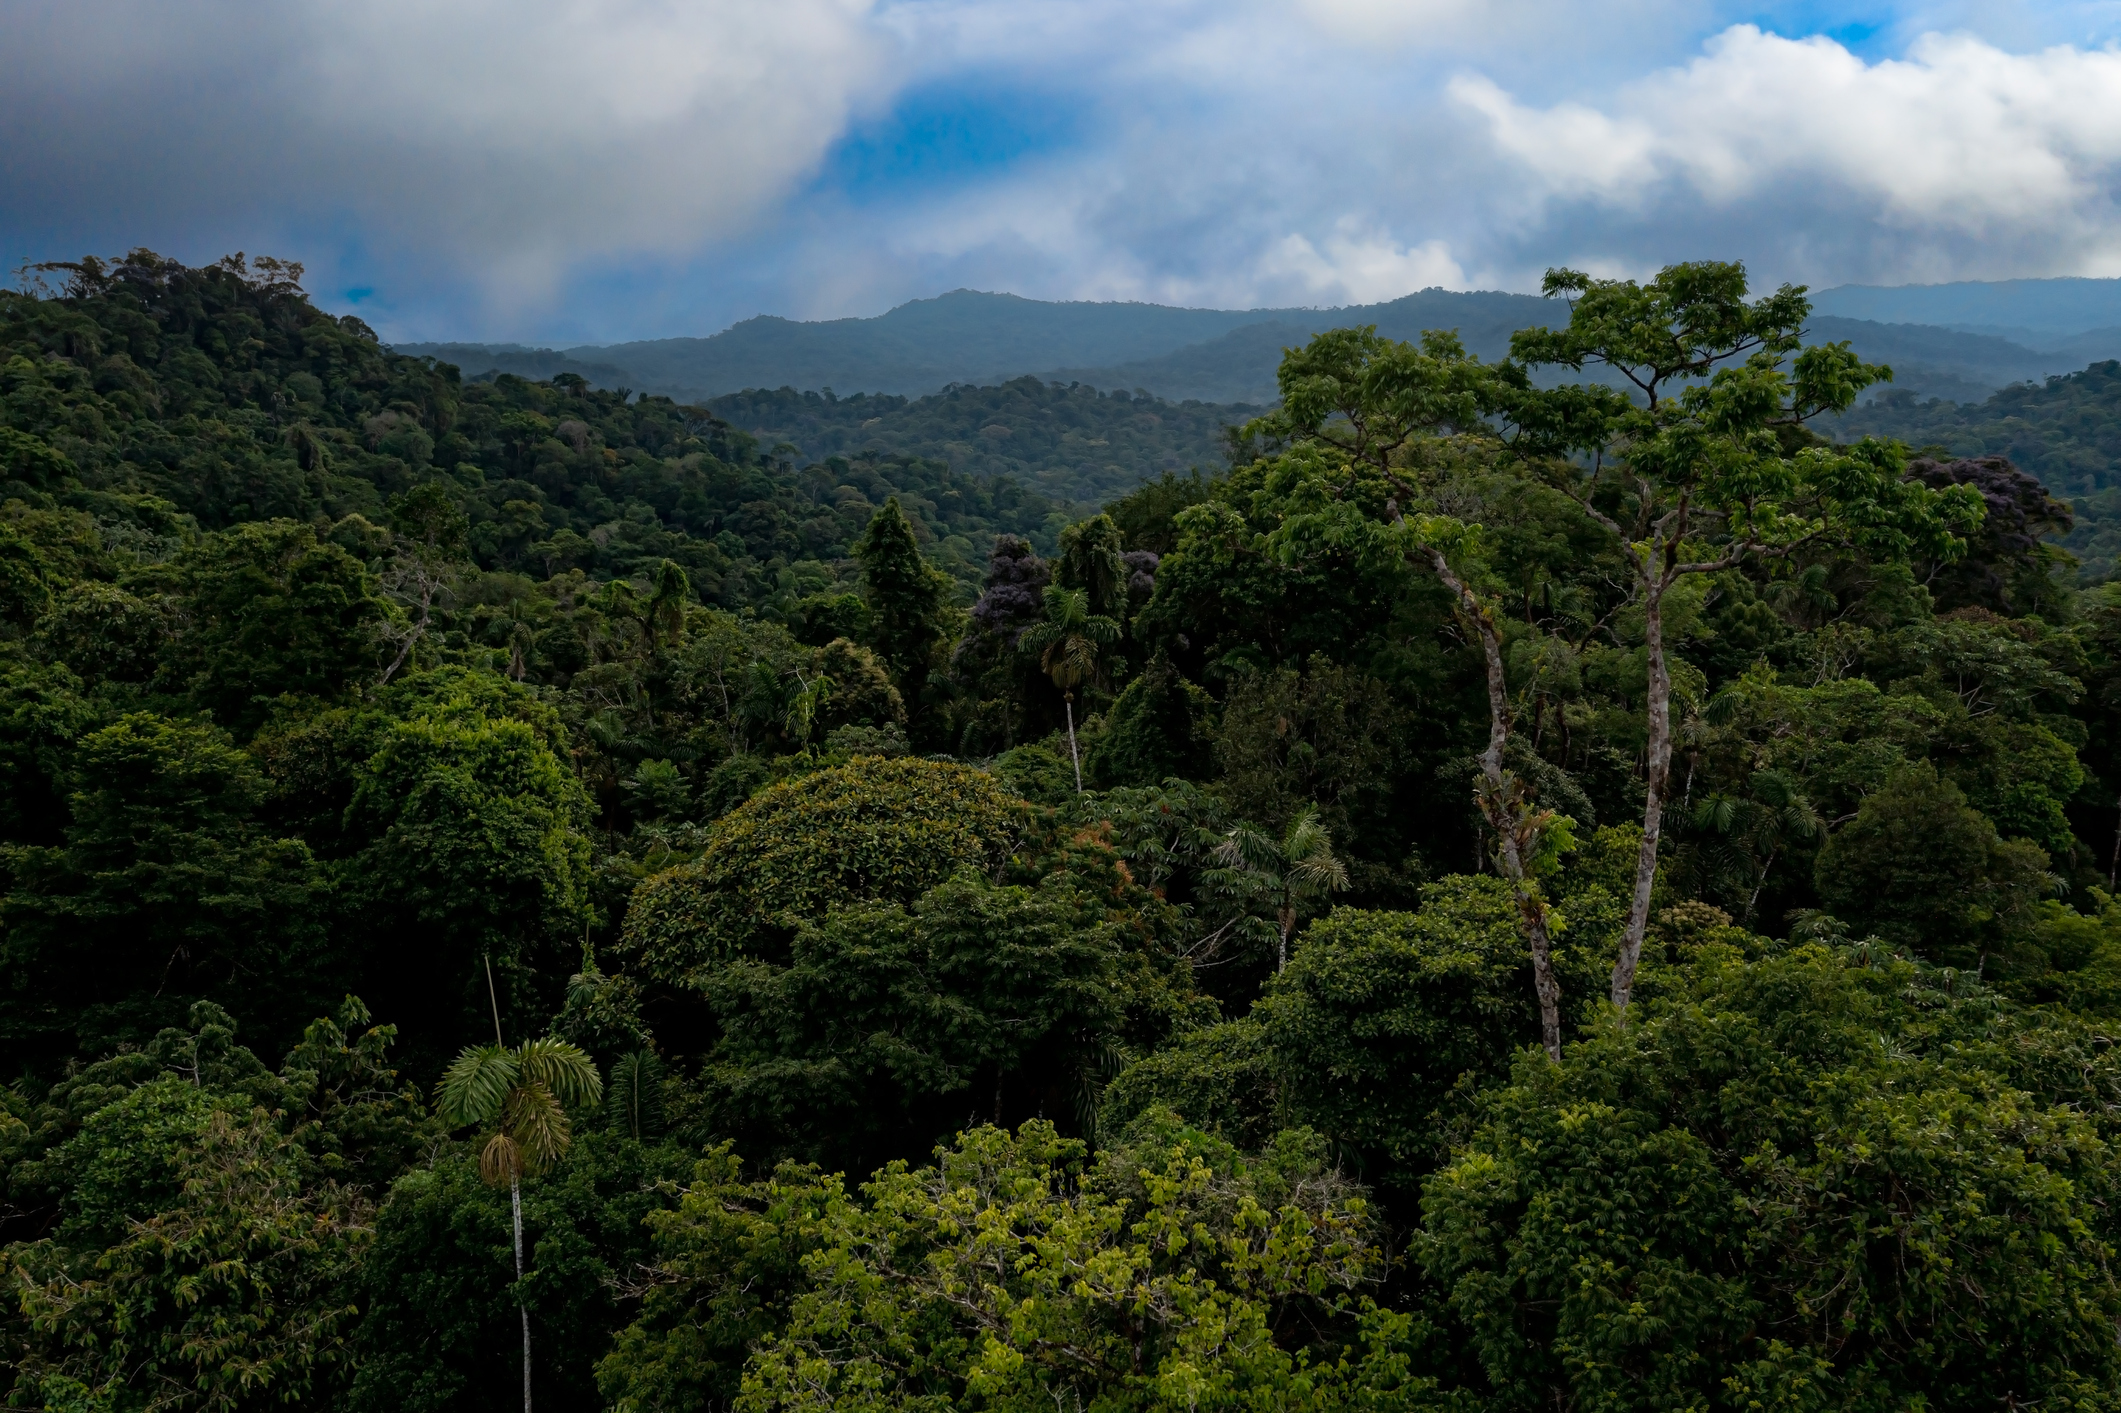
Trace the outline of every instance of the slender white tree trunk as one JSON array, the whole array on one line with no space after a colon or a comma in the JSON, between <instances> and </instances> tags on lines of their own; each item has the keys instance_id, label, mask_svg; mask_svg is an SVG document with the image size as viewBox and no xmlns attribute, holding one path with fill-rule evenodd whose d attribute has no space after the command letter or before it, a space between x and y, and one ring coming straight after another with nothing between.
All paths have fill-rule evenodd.
<instances>
[{"instance_id":1,"label":"slender white tree trunk","mask_svg":"<svg viewBox=\"0 0 2121 1413\"><path fill-rule=\"evenodd\" d=\"M524 1413L532 1412L531 1333L527 1305L520 1305L522 1340L522 1389ZM523 1238L519 1180L511 1177L511 1198L513 1219L514 1255L519 1302L521 1298L521 1282L523 1278Z\"/></svg>"},{"instance_id":2,"label":"slender white tree trunk","mask_svg":"<svg viewBox=\"0 0 2121 1413\"><path fill-rule=\"evenodd\" d=\"M1547 904L1524 866L1524 846L1536 837L1538 825L1521 781L1504 769L1504 755L1512 724L1500 638L1492 612L1453 571L1441 551L1428 548L1432 566L1461 603L1462 614L1479 635L1483 648L1490 715L1490 736L1480 760L1483 778L1475 794L1483 814L1498 839L1497 859L1513 894L1532 960L1535 997L1540 1011L1543 1045L1553 1062L1561 1059L1560 988L1553 969Z\"/></svg>"},{"instance_id":3,"label":"slender white tree trunk","mask_svg":"<svg viewBox=\"0 0 2121 1413\"><path fill-rule=\"evenodd\" d=\"M1611 998L1615 1007L1624 1013L1630 1001L1632 986L1645 936L1658 857L1663 807L1671 759L1670 678L1662 632L1662 593L1668 585L1652 580L1645 590L1645 643L1648 660L1646 794L1641 845L1628 923L1612 975Z\"/></svg>"}]
</instances>

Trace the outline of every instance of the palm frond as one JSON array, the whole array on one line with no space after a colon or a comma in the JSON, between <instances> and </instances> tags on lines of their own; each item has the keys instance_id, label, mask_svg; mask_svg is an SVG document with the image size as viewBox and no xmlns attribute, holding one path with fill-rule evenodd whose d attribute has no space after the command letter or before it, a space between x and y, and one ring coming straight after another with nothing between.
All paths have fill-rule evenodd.
<instances>
[{"instance_id":1,"label":"palm frond","mask_svg":"<svg viewBox=\"0 0 2121 1413\"><path fill-rule=\"evenodd\" d=\"M1330 857L1332 845L1329 831L1319 818L1316 805L1306 808L1294 817L1285 830L1282 846L1283 856L1292 862L1320 855Z\"/></svg>"},{"instance_id":2,"label":"palm frond","mask_svg":"<svg viewBox=\"0 0 2121 1413\"><path fill-rule=\"evenodd\" d=\"M1313 894L1329 891L1343 891L1350 886L1346 867L1329 853L1310 857L1296 862L1290 867L1287 877L1293 891L1300 894Z\"/></svg>"},{"instance_id":3,"label":"palm frond","mask_svg":"<svg viewBox=\"0 0 2121 1413\"><path fill-rule=\"evenodd\" d=\"M1255 873L1279 875L1282 859L1278 843L1258 827L1247 823L1240 823L1227 831L1213 851L1212 857L1226 869L1241 869Z\"/></svg>"},{"instance_id":4,"label":"palm frond","mask_svg":"<svg viewBox=\"0 0 2121 1413\"><path fill-rule=\"evenodd\" d=\"M520 1067L515 1054L498 1046L479 1046L466 1048L449 1067L437 1088L437 1106L444 1121L454 1127L491 1124L500 1114L510 1092L519 1079Z\"/></svg>"},{"instance_id":5,"label":"palm frond","mask_svg":"<svg viewBox=\"0 0 2121 1413\"><path fill-rule=\"evenodd\" d=\"M605 1107L610 1118L621 1131L637 1139L650 1137L661 1131L663 1119L661 1093L664 1065L652 1051L644 1050L614 1061L605 1094Z\"/></svg>"},{"instance_id":6,"label":"palm frond","mask_svg":"<svg viewBox=\"0 0 2121 1413\"><path fill-rule=\"evenodd\" d=\"M571 1129L563 1106L548 1088L539 1082L525 1083L512 1092L504 1121L505 1131L521 1149L524 1172L540 1171L564 1154L571 1144Z\"/></svg>"},{"instance_id":7,"label":"palm frond","mask_svg":"<svg viewBox=\"0 0 2121 1413\"><path fill-rule=\"evenodd\" d=\"M529 1041L516 1052L524 1084L544 1086L564 1107L572 1108L596 1104L602 1097L603 1083L593 1060L576 1045L550 1037Z\"/></svg>"},{"instance_id":8,"label":"palm frond","mask_svg":"<svg viewBox=\"0 0 2121 1413\"><path fill-rule=\"evenodd\" d=\"M497 1132L488 1141L481 1152L479 1164L482 1180L496 1186L519 1179L524 1173L523 1155L519 1146L507 1133Z\"/></svg>"}]
</instances>

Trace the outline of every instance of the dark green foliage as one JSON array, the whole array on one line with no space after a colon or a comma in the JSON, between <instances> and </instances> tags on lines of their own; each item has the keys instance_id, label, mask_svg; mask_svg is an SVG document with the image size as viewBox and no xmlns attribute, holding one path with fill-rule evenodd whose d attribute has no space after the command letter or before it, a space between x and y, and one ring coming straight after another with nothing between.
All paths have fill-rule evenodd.
<instances>
[{"instance_id":1,"label":"dark green foliage","mask_svg":"<svg viewBox=\"0 0 2121 1413\"><path fill-rule=\"evenodd\" d=\"M252 730L264 719L270 699L284 695L337 699L377 669L377 626L384 609L362 564L336 545L319 542L313 526L286 521L244 525L205 541L169 566L167 588L186 624L165 667L171 684L233 729Z\"/></svg>"},{"instance_id":2,"label":"dark green foliage","mask_svg":"<svg viewBox=\"0 0 2121 1413\"><path fill-rule=\"evenodd\" d=\"M69 267L59 296L0 292L0 1060L0 1227L12 1293L0 1329L5 1401L57 1410L516 1407L524 1313L543 1408L1305 1410L2112 1406L2121 989L2121 590L2072 588L2045 540L2067 515L2012 463L1907 461L1898 447L1831 448L1789 425L1725 437L1796 395L1762 362L1642 419L1597 387L1555 391L1434 337L1334 332L1286 358L1286 404L1230 438L1227 474L1163 477L1087 515L976 472L1019 449L1111 443L1110 464L1204 431L1209 411L1045 386L955 390L928 402L774 398L856 452L807 464L704 409L595 389L579 371L464 381L313 308L278 262L189 269L146 254ZM1643 320L1666 308L1696 354L1760 335L1786 353L1800 292L1746 305L1738 266L1694 265L1643 286L1575 282L1580 327L1524 342L1542 357L1663 357ZM1654 635L1626 559L1640 486L1546 454L1607 435L1654 484L1708 487L1721 508L1679 535L1658 611L1674 738L1659 865L1633 918ZM1512 886L1479 766L1498 705L1526 827ZM1749 474L1840 537L1742 552ZM1818 346L1795 356L1803 406L1834 402L1871 371ZM1544 909L1561 995L1553 1059L1533 996L1527 921ZM987 427L945 466L856 434L874 416L896 436ZM1645 942L1626 1018L1608 1006L1607 968L1636 922ZM1936 489L1968 512L1964 558L1918 523ZM521 1283L510 1250L511 1142L529 1231ZM1731 453L1699 481L1696 433Z\"/></svg>"},{"instance_id":3,"label":"dark green foliage","mask_svg":"<svg viewBox=\"0 0 2121 1413\"><path fill-rule=\"evenodd\" d=\"M294 1025L328 1000L334 982L322 975L324 932L319 920L326 884L308 848L298 840L272 837L256 819L267 786L252 760L214 729L135 713L81 738L66 778L71 818L61 845L12 845L2 856L10 884L0 914L6 925L5 1044L18 1063L80 1048L95 1054L118 1040L139 1041L183 1015L187 996L212 995L268 1034L291 1040Z\"/></svg>"},{"instance_id":4,"label":"dark green foliage","mask_svg":"<svg viewBox=\"0 0 2121 1413\"><path fill-rule=\"evenodd\" d=\"M2115 471L2121 455L2121 427L2115 410L2121 406L2121 362L2095 363L2078 373L2000 388L1984 401L1958 403L1890 391L1842 416L1838 430L1845 437L1873 434L1896 437L1914 447L1937 447L1958 458L2006 457L2074 508L2075 527L2065 542L2093 574L2109 574L2121 549L2121 532L2115 528L2115 511L2121 508L2121 479Z\"/></svg>"},{"instance_id":5,"label":"dark green foliage","mask_svg":"<svg viewBox=\"0 0 2121 1413\"><path fill-rule=\"evenodd\" d=\"M867 1171L894 1157L918 1157L961 1125L968 1110L991 1120L1078 1108L1100 1055L1120 1031L1119 939L1112 924L1085 927L1064 875L1056 875L1046 889L998 888L964 873L905 905L842 909L797 931L785 966L748 958L708 972L697 981L723 1035L705 1079L715 1132L729 1133L764 1160L792 1153L854 1171Z\"/></svg>"},{"instance_id":6,"label":"dark green foliage","mask_svg":"<svg viewBox=\"0 0 2121 1413\"><path fill-rule=\"evenodd\" d=\"M869 643L887 665L903 696L917 701L928 674L931 658L948 630L946 614L953 591L948 579L923 559L913 529L894 497L879 510L853 549L861 565L863 595L870 610Z\"/></svg>"},{"instance_id":7,"label":"dark green foliage","mask_svg":"<svg viewBox=\"0 0 2121 1413\"><path fill-rule=\"evenodd\" d=\"M1164 555L1177 546L1176 518L1182 511L1209 498L1212 490L1197 471L1185 479L1168 471L1157 480L1144 483L1110 504L1107 511L1121 532L1127 549Z\"/></svg>"},{"instance_id":8,"label":"dark green foliage","mask_svg":"<svg viewBox=\"0 0 2121 1413\"><path fill-rule=\"evenodd\" d=\"M2012 948L2034 925L2036 901L2047 891L2046 854L2028 841L2002 841L1993 823L1966 804L1964 793L1924 765L1899 771L1865 800L1855 819L1833 835L1819 855L1816 871L1822 901L1860 933L1873 933L1939 964L1979 969L2007 965Z\"/></svg>"},{"instance_id":9,"label":"dark green foliage","mask_svg":"<svg viewBox=\"0 0 2121 1413\"><path fill-rule=\"evenodd\" d=\"M447 674L409 682L400 698L403 715L379 733L355 775L345 818L358 849L348 861L347 901L378 945L354 962L366 991L423 1037L476 1032L489 1007L487 966L492 966L508 1010L549 1012L558 1002L556 982L578 950L585 925L591 850L584 833L589 805L579 782L555 750L557 729L521 692L490 678L479 684Z\"/></svg>"},{"instance_id":10,"label":"dark green foliage","mask_svg":"<svg viewBox=\"0 0 2121 1413\"><path fill-rule=\"evenodd\" d=\"M519 1302L528 1303L539 1338L533 1342L533 1378L541 1404L562 1407L595 1407L594 1360L628 1316L617 1282L633 1280L652 1252L645 1217L665 1206L656 1184L682 1179L691 1168L691 1155L675 1147L647 1146L613 1132L580 1134L565 1158L523 1190L527 1270L520 1289L513 1280L508 1190L481 1181L475 1150L459 1144L399 1179L374 1217L374 1245L352 1290L363 1312L352 1342L361 1362L347 1401L352 1408L380 1410L520 1409L521 1402Z\"/></svg>"},{"instance_id":11,"label":"dark green foliage","mask_svg":"<svg viewBox=\"0 0 2121 1413\"><path fill-rule=\"evenodd\" d=\"M169 1028L142 1047L90 1065L40 1095L19 1085L7 1092L7 1186L13 1224L49 1234L8 1248L21 1323L9 1336L11 1405L110 1408L138 1406L143 1389L160 1390L167 1406L189 1409L331 1402L351 1375L355 1285L370 1235L371 1198L432 1136L416 1096L399 1090L386 1060L391 1029L367 1028L365 1007L348 997L335 1019L316 1020L276 1074L237 1043L229 1015L206 1002L192 1007L188 1029Z\"/></svg>"},{"instance_id":12,"label":"dark green foliage","mask_svg":"<svg viewBox=\"0 0 2121 1413\"><path fill-rule=\"evenodd\" d=\"M1084 755L1085 776L1100 788L1155 784L1169 777L1196 778L1210 771L1214 704L1209 694L1178 672L1162 654L1122 691L1107 714L1104 731L1091 741Z\"/></svg>"},{"instance_id":13,"label":"dark green foliage","mask_svg":"<svg viewBox=\"0 0 2121 1413\"><path fill-rule=\"evenodd\" d=\"M1425 888L1419 912L1373 912L1343 907L1305 928L1287 966L1246 1018L1187 1036L1175 1048L1130 1067L1108 1092L1108 1122L1124 1122L1153 1102L1164 1104L1235 1139L1258 1139L1281 1124L1302 1123L1331 1138L1358 1173L1403 1201L1462 1136L1480 1089L1506 1075L1518 1050L1539 1041L1539 1023L1527 957L1508 890L1498 879L1457 877ZM1573 1014L1583 1015L1608 956L1564 933L1556 961ZM1586 899L1587 923L1600 910Z\"/></svg>"}]
</instances>

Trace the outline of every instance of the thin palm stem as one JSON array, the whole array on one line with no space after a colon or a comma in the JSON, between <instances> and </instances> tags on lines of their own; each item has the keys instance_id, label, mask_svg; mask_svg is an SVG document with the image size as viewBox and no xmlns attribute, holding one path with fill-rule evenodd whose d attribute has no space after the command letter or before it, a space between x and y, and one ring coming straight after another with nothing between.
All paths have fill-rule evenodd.
<instances>
[{"instance_id":1,"label":"thin palm stem","mask_svg":"<svg viewBox=\"0 0 2121 1413\"><path fill-rule=\"evenodd\" d=\"M532 1413L531 1338L528 1305L519 1303L522 1336L522 1389L524 1413ZM519 1302L521 1298L521 1283L523 1279L523 1251L522 1216L519 1180L512 1176L510 1185L513 1221L513 1235L514 1255Z\"/></svg>"},{"instance_id":2,"label":"thin palm stem","mask_svg":"<svg viewBox=\"0 0 2121 1413\"><path fill-rule=\"evenodd\" d=\"M1066 711L1068 735L1076 788L1078 793L1083 793L1083 788L1076 734L1072 717L1072 691L1064 695L1064 707Z\"/></svg>"}]
</instances>

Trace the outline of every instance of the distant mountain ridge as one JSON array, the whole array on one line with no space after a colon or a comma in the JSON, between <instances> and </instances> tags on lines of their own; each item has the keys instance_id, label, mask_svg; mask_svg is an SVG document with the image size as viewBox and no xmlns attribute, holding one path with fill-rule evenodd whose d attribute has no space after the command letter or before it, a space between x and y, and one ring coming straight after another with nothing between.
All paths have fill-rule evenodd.
<instances>
[{"instance_id":1,"label":"distant mountain ridge","mask_svg":"<svg viewBox=\"0 0 2121 1413\"><path fill-rule=\"evenodd\" d=\"M1026 375L1106 389L1139 389L1173 401L1262 404L1276 397L1274 373L1283 349L1325 328L1372 323L1389 337L1410 339L1429 329L1456 329L1471 352L1490 359L1505 352L1511 331L1565 320L1566 305L1534 296L1495 291L1457 292L1431 288L1385 303L1347 307L1213 310L1130 303L1051 302L962 290L900 306L878 317L807 322L763 315L710 336L543 350L519 345L403 344L397 351L443 358L473 375L499 371L539 379L570 371L601 387L623 386L697 402L754 388L920 397L954 384L992 385ZM2121 280L2069 280L1885 288L1848 286L1817 293L1811 335L1820 341L1848 340L1862 356L1894 366L1896 387L1956 401L1978 400L2001 386L2070 372L2121 353Z\"/></svg>"}]
</instances>

